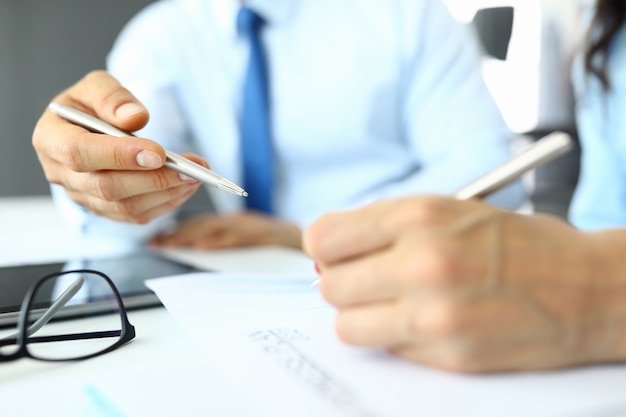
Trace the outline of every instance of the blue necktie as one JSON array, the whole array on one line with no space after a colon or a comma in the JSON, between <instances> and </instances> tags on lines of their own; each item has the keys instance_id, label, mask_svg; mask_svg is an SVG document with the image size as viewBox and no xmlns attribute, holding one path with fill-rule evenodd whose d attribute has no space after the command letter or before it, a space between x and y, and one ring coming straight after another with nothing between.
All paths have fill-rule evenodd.
<instances>
[{"instance_id":1,"label":"blue necktie","mask_svg":"<svg viewBox=\"0 0 626 417\"><path fill-rule=\"evenodd\" d=\"M272 189L274 182L274 168L270 125L267 67L265 55L260 38L260 31L265 23L261 17L248 8L242 7L237 18L237 24L239 33L248 39L250 47L249 59L243 87L243 98L240 119L240 134L243 169L243 188L250 194L245 200L247 209L260 211L268 214L272 214Z\"/></svg>"}]
</instances>

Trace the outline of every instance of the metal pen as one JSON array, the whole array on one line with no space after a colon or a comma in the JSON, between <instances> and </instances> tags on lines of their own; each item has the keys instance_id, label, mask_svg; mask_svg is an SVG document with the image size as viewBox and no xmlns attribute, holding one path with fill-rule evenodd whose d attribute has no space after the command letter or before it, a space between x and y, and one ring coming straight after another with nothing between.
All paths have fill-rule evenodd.
<instances>
[{"instance_id":1,"label":"metal pen","mask_svg":"<svg viewBox=\"0 0 626 417\"><path fill-rule=\"evenodd\" d=\"M536 142L511 159L492 171L470 183L453 194L454 197L461 200L465 200L473 198L483 198L502 188L520 177L524 174L532 169L542 165L567 152L573 147L573 142L571 138L568 134L561 132L554 132L536 141Z\"/></svg>"},{"instance_id":2,"label":"metal pen","mask_svg":"<svg viewBox=\"0 0 626 417\"><path fill-rule=\"evenodd\" d=\"M542 165L567 152L573 147L573 142L571 138L568 134L561 132L554 132L538 140L525 150L500 166L465 186L453 194L456 199L463 200L468 200L474 198L484 198L514 181L530 170ZM317 278L311 285L312 287L318 285L321 279Z\"/></svg>"},{"instance_id":3,"label":"metal pen","mask_svg":"<svg viewBox=\"0 0 626 417\"><path fill-rule=\"evenodd\" d=\"M178 154L165 149L166 157L165 166L178 172L212 186L229 192L237 195L247 197L248 193L240 187L214 172ZM65 119L75 124L83 127L95 133L100 133L116 137L122 137L135 136L132 134L121 130L95 117L63 104L55 102L49 103L49 108L52 112Z\"/></svg>"}]
</instances>

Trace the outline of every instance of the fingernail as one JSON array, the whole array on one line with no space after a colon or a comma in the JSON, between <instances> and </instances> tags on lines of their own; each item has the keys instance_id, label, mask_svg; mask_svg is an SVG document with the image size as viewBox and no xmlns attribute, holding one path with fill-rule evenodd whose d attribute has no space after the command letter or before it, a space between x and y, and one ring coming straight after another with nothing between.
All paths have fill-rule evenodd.
<instances>
[{"instance_id":1,"label":"fingernail","mask_svg":"<svg viewBox=\"0 0 626 417\"><path fill-rule=\"evenodd\" d=\"M122 118L126 118L138 113L145 111L144 107L134 102L129 102L131 103L126 103L118 107L115 111L116 117Z\"/></svg>"},{"instance_id":2,"label":"fingernail","mask_svg":"<svg viewBox=\"0 0 626 417\"><path fill-rule=\"evenodd\" d=\"M138 165L145 168L149 168L153 169L156 168L160 168L163 164L163 162L159 155L153 152L144 150L138 153L136 157L136 161Z\"/></svg>"},{"instance_id":3,"label":"fingernail","mask_svg":"<svg viewBox=\"0 0 626 417\"><path fill-rule=\"evenodd\" d=\"M321 274L321 271L319 266L316 261L314 264L315 272L316 270L317 274Z\"/></svg>"}]
</instances>

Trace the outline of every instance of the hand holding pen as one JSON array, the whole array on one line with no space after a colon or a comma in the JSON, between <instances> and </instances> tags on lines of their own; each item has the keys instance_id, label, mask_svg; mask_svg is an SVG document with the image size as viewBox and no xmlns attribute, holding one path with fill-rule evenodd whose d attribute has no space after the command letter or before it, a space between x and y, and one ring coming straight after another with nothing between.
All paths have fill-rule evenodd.
<instances>
[{"instance_id":1,"label":"hand holding pen","mask_svg":"<svg viewBox=\"0 0 626 417\"><path fill-rule=\"evenodd\" d=\"M573 142L571 138L568 134L561 132L555 132L539 140L522 152L503 164L477 179L471 182L454 193L453 197L459 200L480 199L484 198L513 182L532 169L545 164L557 157L567 152L573 148ZM321 279L317 278L310 286L316 286L320 284ZM316 273L320 273L319 265L315 263Z\"/></svg>"},{"instance_id":2,"label":"hand holding pen","mask_svg":"<svg viewBox=\"0 0 626 417\"><path fill-rule=\"evenodd\" d=\"M94 71L55 98L52 105L40 118L33 133L33 145L48 181L62 186L73 200L95 214L126 222L145 223L181 205L194 194L203 181L231 192L245 196L245 191L209 170L205 161L193 154L178 155L164 149L156 142L126 134L144 127L148 119L148 112L136 98L105 71ZM95 132L104 130L103 125L114 130L104 134ZM122 139L112 140L111 136L126 136ZM98 121L99 125L86 125ZM81 109L84 114L73 112ZM82 119L71 119L77 115Z\"/></svg>"},{"instance_id":3,"label":"hand holding pen","mask_svg":"<svg viewBox=\"0 0 626 417\"><path fill-rule=\"evenodd\" d=\"M569 136L557 134L542 140L526 152L451 196L418 196L383 200L355 210L324 215L304 233L304 249L317 264L322 278L319 284L322 297L337 309L335 328L340 340L353 345L380 348L413 362L444 369L469 373L559 368L566 365L605 360L613 353L594 341L614 341L607 336L613 328L589 319L595 305L603 305L616 290L611 285L596 287L598 266L603 264L597 234L581 232L557 217L544 215L522 215L486 204L479 199L518 177L530 167L543 163L571 147ZM606 299L596 293L597 288L606 289Z\"/></svg>"}]
</instances>

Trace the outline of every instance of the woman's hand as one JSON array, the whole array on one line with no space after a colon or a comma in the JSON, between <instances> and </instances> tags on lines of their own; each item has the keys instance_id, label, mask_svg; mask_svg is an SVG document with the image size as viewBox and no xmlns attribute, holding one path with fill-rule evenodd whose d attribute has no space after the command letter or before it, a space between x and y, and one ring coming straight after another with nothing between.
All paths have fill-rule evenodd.
<instances>
[{"instance_id":1,"label":"woman's hand","mask_svg":"<svg viewBox=\"0 0 626 417\"><path fill-rule=\"evenodd\" d=\"M623 232L607 245L608 236L581 233L559 219L546 216L523 216L495 208L477 201L464 201L435 197L414 197L380 202L355 211L325 215L305 232L304 249L316 262L321 272L320 289L326 300L338 308L336 327L339 337L349 344L380 347L412 361L445 369L466 372L486 372L526 369L548 369L588 363L626 359L626 276L622 259L626 245Z\"/></svg>"}]
</instances>

